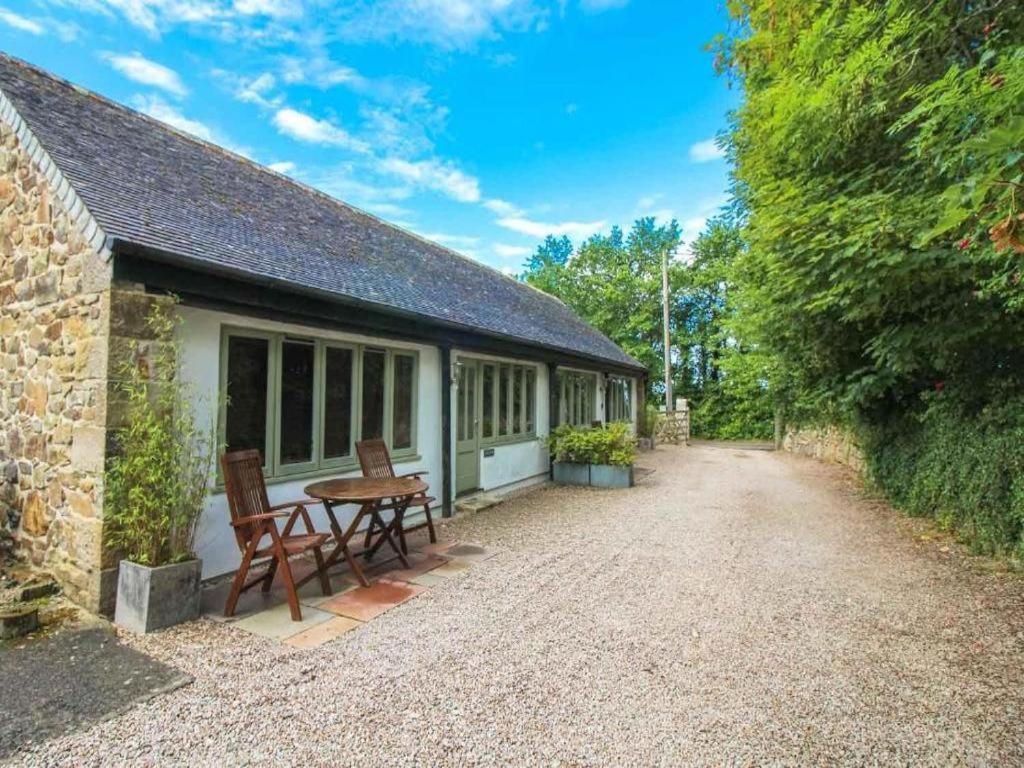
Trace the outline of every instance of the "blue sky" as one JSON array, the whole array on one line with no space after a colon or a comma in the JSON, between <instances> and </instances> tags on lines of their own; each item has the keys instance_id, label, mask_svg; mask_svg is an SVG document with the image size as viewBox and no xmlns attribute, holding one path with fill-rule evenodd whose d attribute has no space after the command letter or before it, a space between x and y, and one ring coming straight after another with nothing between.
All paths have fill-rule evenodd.
<instances>
[{"instance_id":1,"label":"blue sky","mask_svg":"<svg viewBox=\"0 0 1024 768\"><path fill-rule=\"evenodd\" d=\"M546 233L567 234L575 240L644 215L678 219L688 239L724 201L728 169L713 141L740 96L713 74L711 57L701 47L726 25L721 3L642 0L395 0L335 3L317 0L0 0L0 48L79 84L237 152L509 273L516 272Z\"/></svg>"}]
</instances>

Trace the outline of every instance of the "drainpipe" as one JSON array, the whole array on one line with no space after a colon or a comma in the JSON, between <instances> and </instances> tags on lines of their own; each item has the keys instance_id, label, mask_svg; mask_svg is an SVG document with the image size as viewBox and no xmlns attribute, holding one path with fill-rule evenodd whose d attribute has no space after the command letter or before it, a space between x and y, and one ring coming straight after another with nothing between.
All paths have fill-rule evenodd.
<instances>
[{"instance_id":1,"label":"drainpipe","mask_svg":"<svg viewBox=\"0 0 1024 768\"><path fill-rule=\"evenodd\" d=\"M452 346L440 346L441 370L441 410L442 428L441 432L442 448L442 517L447 518L451 517L453 513L452 504L453 495L452 490L452 458L451 454L452 420L451 394L452 380Z\"/></svg>"}]
</instances>

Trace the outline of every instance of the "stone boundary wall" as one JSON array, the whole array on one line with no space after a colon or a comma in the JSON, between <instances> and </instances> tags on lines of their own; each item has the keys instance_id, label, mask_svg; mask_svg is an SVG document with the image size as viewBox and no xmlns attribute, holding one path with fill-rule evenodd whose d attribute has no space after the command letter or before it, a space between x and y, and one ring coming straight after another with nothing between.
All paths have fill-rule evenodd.
<instances>
[{"instance_id":1,"label":"stone boundary wall","mask_svg":"<svg viewBox=\"0 0 1024 768\"><path fill-rule=\"evenodd\" d=\"M0 550L2 557L13 553L30 566L53 573L72 599L95 610L99 603L102 550L102 499L106 441L110 296L110 264L90 244L37 165L33 163L10 125L0 120Z\"/></svg>"},{"instance_id":2,"label":"stone boundary wall","mask_svg":"<svg viewBox=\"0 0 1024 768\"><path fill-rule=\"evenodd\" d=\"M799 427L791 427L786 429L782 442L782 448L789 452L847 466L859 472L865 467L863 456L853 437L847 430L834 426L813 428Z\"/></svg>"}]
</instances>

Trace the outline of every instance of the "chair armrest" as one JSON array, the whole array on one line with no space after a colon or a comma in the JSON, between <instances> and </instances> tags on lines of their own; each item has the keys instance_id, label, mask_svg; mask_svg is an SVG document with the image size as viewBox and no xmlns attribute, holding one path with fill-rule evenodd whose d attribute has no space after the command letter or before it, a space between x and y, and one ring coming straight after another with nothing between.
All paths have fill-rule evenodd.
<instances>
[{"instance_id":1,"label":"chair armrest","mask_svg":"<svg viewBox=\"0 0 1024 768\"><path fill-rule=\"evenodd\" d=\"M249 516L231 521L232 526L237 527L252 524L250 523L266 521L289 516L285 513L281 512L268 512Z\"/></svg>"},{"instance_id":2,"label":"chair armrest","mask_svg":"<svg viewBox=\"0 0 1024 768\"><path fill-rule=\"evenodd\" d=\"M397 476L400 478L417 478L421 476L429 474L429 471L425 470L420 471L405 473Z\"/></svg>"},{"instance_id":3,"label":"chair armrest","mask_svg":"<svg viewBox=\"0 0 1024 768\"><path fill-rule=\"evenodd\" d=\"M321 503L320 500L312 499L305 499L303 500L286 502L270 506L269 509L272 511L287 509L292 509L301 506L315 505Z\"/></svg>"}]
</instances>

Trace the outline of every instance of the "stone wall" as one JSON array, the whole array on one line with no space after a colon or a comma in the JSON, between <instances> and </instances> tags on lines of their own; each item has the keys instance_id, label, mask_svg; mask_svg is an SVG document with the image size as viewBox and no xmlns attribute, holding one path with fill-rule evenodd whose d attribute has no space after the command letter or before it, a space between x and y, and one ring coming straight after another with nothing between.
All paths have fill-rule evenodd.
<instances>
[{"instance_id":1,"label":"stone wall","mask_svg":"<svg viewBox=\"0 0 1024 768\"><path fill-rule=\"evenodd\" d=\"M782 443L782 449L798 454L812 457L821 460L845 465L859 472L864 468L863 456L853 437L848 431L831 425L830 427L802 428L787 428Z\"/></svg>"},{"instance_id":2,"label":"stone wall","mask_svg":"<svg viewBox=\"0 0 1024 768\"><path fill-rule=\"evenodd\" d=\"M99 605L102 562L101 511L107 429L108 339L110 320L110 266L88 243L44 176L30 160L10 126L0 120L0 460L0 546L37 568L51 571L71 598L95 610Z\"/></svg>"}]
</instances>

